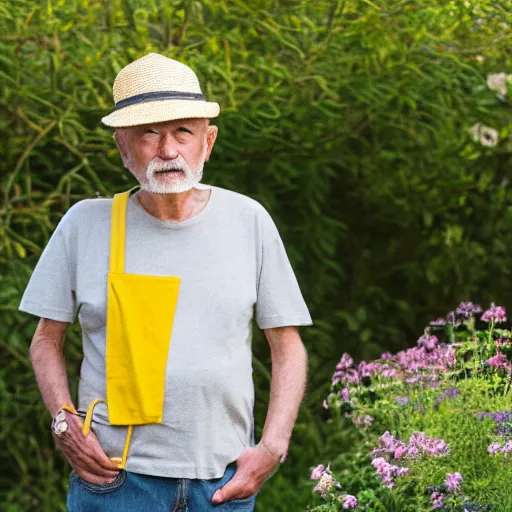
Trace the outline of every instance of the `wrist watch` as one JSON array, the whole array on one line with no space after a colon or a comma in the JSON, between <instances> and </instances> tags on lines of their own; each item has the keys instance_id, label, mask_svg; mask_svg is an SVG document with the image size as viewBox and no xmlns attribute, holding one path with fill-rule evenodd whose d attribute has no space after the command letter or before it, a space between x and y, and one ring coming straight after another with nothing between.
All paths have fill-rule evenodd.
<instances>
[{"instance_id":1,"label":"wrist watch","mask_svg":"<svg viewBox=\"0 0 512 512\"><path fill-rule=\"evenodd\" d=\"M52 430L57 436L61 436L65 432L68 430L68 424L66 418L66 411L67 411L73 414L79 414L73 406L67 405L63 405L58 411L54 418L52 420L51 426Z\"/></svg>"},{"instance_id":2,"label":"wrist watch","mask_svg":"<svg viewBox=\"0 0 512 512\"><path fill-rule=\"evenodd\" d=\"M65 432L66 432L68 428L68 424L66 418L66 413L64 409L60 409L57 413L55 417L53 418L51 426L52 430L57 436L61 436Z\"/></svg>"}]
</instances>

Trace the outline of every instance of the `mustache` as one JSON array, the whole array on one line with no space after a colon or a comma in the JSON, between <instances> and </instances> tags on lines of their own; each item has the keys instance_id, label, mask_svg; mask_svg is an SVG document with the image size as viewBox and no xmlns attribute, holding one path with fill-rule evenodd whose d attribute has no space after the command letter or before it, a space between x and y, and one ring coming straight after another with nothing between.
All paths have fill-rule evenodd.
<instances>
[{"instance_id":1,"label":"mustache","mask_svg":"<svg viewBox=\"0 0 512 512\"><path fill-rule=\"evenodd\" d=\"M146 170L147 176L152 176L156 172L160 171L177 170L181 170L187 172L185 173L191 172L188 165L184 158L180 154L176 159L167 161L159 161L156 159L151 160L148 165Z\"/></svg>"}]
</instances>

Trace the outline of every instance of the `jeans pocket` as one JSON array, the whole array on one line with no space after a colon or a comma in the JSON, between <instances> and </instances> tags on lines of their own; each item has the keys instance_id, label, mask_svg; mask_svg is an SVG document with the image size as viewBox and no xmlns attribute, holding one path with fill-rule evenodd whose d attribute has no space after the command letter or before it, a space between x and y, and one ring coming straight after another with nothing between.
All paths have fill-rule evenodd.
<instances>
[{"instance_id":1,"label":"jeans pocket","mask_svg":"<svg viewBox=\"0 0 512 512\"><path fill-rule=\"evenodd\" d=\"M227 511L228 510L243 512L252 512L254 509L257 495L256 494L247 498L237 499L228 500L222 504L222 509Z\"/></svg>"},{"instance_id":2,"label":"jeans pocket","mask_svg":"<svg viewBox=\"0 0 512 512\"><path fill-rule=\"evenodd\" d=\"M235 498L227 501L218 506L219 510L236 510L240 512L250 511L254 510L254 506L256 499L257 493L246 498ZM235 462L228 465L222 478L215 481L213 492L210 493L212 497L215 491L223 487L232 479L236 472L236 464Z\"/></svg>"},{"instance_id":3,"label":"jeans pocket","mask_svg":"<svg viewBox=\"0 0 512 512\"><path fill-rule=\"evenodd\" d=\"M111 493L120 489L124 483L126 479L126 472L123 470L121 470L114 480L108 483L100 484L89 482L81 478L73 471L71 475L71 480L76 480L83 488L92 493L99 494Z\"/></svg>"}]
</instances>

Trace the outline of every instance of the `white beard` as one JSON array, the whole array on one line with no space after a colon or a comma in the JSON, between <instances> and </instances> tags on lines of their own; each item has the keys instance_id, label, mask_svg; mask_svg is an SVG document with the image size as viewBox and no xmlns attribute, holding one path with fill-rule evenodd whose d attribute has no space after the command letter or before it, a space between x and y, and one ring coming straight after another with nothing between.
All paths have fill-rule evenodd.
<instances>
[{"instance_id":1,"label":"white beard","mask_svg":"<svg viewBox=\"0 0 512 512\"><path fill-rule=\"evenodd\" d=\"M161 194L181 193L189 190L201 181L207 152L207 147L205 143L204 151L199 163L194 169L190 167L184 158L180 154L175 160L163 161L157 158L150 161L146 169L145 177L139 180L142 190L154 193ZM158 171L169 170L178 169L184 172L173 175L167 175L161 179L155 175ZM170 177L172 181L168 181Z\"/></svg>"}]
</instances>

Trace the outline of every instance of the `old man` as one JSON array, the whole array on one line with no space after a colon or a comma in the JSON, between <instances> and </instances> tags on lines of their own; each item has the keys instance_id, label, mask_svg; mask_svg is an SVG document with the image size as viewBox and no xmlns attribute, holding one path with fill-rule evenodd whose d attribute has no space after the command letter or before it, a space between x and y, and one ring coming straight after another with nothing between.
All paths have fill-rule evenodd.
<instances>
[{"instance_id":1,"label":"old man","mask_svg":"<svg viewBox=\"0 0 512 512\"><path fill-rule=\"evenodd\" d=\"M115 108L102 122L112 129L123 162L140 186L112 198L88 199L77 203L64 215L39 260L19 308L40 318L29 352L41 394L51 415L54 440L72 467L68 497L69 511L167 511L254 510L257 491L285 457L306 381L307 356L296 327L312 322L274 222L260 203L233 191L201 184L204 163L209 159L219 131L209 120L219 115L219 105L205 100L196 75L188 66L158 54L149 54L127 65L117 76L113 87ZM271 345L272 373L270 401L261 439L255 444L253 412L254 398L251 358L251 323L253 316ZM77 315L82 329L84 358L82 362L77 405L70 395L63 351L66 330Z\"/></svg>"}]
</instances>

